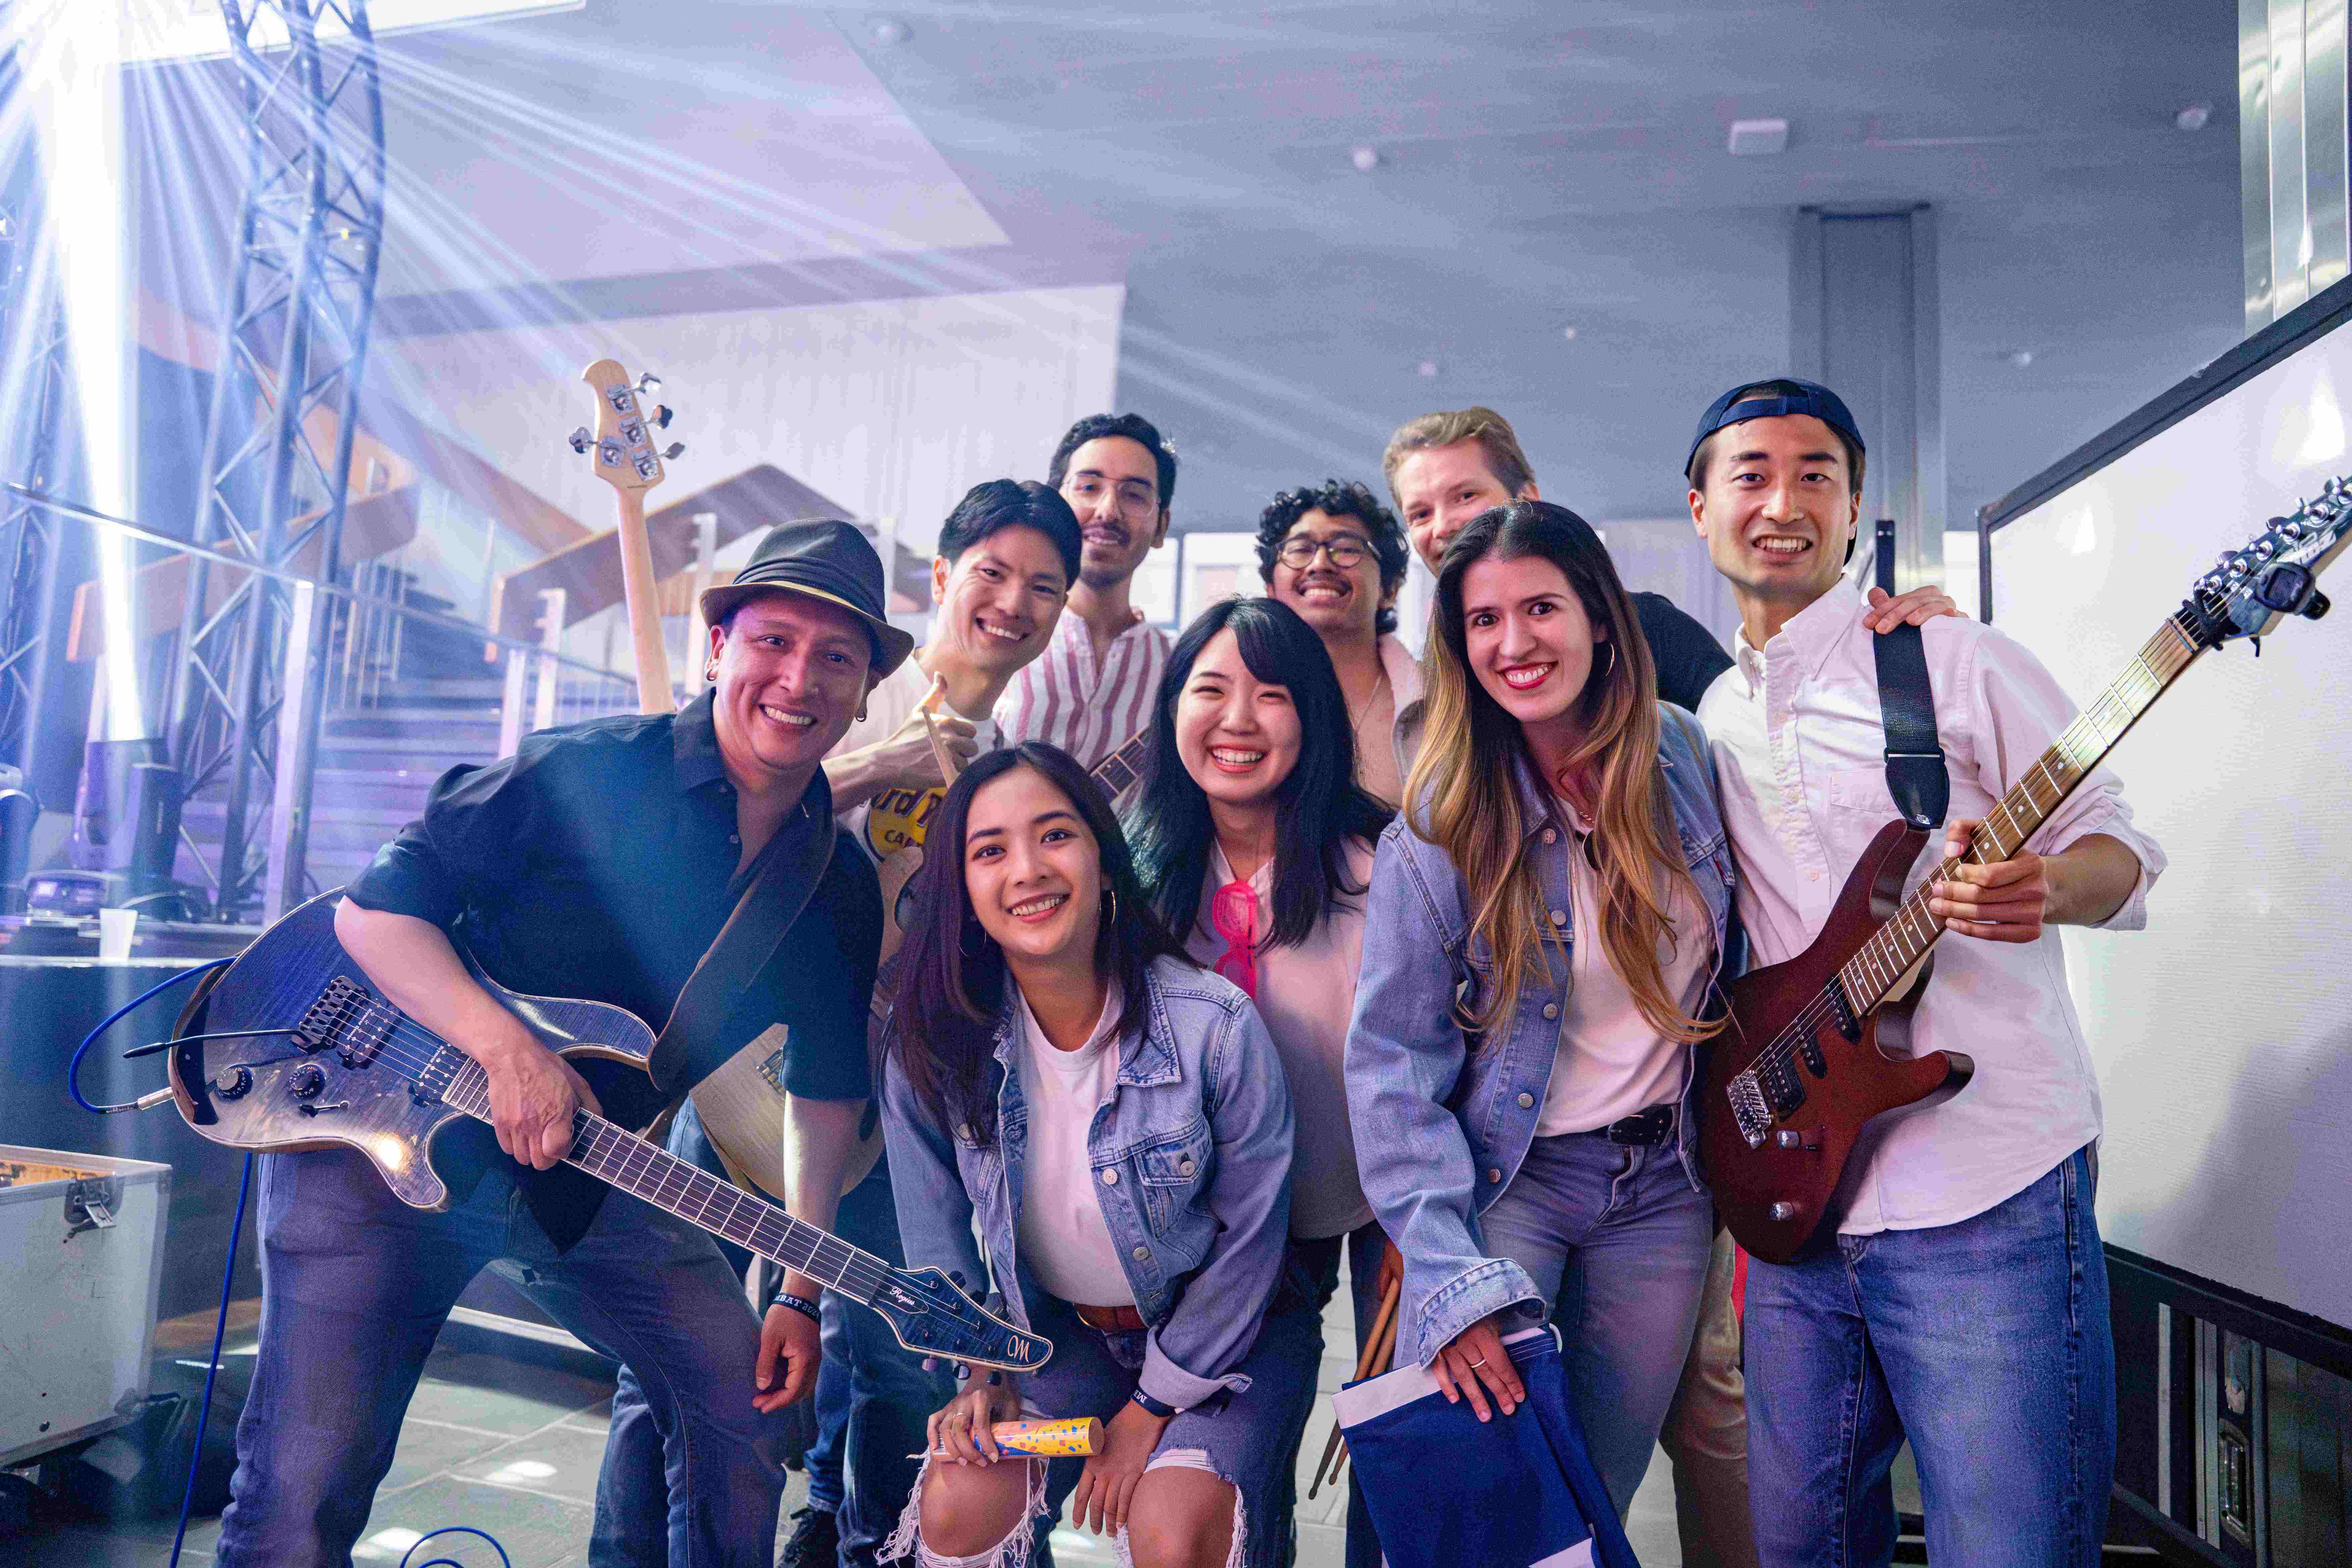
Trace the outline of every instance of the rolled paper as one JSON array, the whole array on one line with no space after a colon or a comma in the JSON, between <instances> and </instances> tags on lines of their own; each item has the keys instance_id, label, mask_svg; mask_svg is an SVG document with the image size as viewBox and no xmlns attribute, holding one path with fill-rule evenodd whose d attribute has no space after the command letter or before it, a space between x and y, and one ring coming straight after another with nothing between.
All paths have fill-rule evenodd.
<instances>
[{"instance_id":1,"label":"rolled paper","mask_svg":"<svg viewBox=\"0 0 2352 1568\"><path fill-rule=\"evenodd\" d=\"M1021 1419L993 1423L991 1431L1000 1450L1047 1458L1090 1457L1101 1450L1104 1439L1103 1423L1094 1416L1050 1419Z\"/></svg>"}]
</instances>

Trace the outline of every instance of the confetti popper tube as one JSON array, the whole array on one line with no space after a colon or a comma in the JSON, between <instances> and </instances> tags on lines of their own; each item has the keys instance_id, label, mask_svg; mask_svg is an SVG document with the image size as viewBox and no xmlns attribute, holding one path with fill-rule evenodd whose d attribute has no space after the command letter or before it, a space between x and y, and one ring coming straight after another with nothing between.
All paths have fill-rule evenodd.
<instances>
[{"instance_id":1,"label":"confetti popper tube","mask_svg":"<svg viewBox=\"0 0 2352 1568\"><path fill-rule=\"evenodd\" d=\"M993 1423L991 1430L998 1448L1007 1451L1045 1458L1090 1457L1102 1449L1104 1438L1103 1423L1094 1416L1054 1419L1021 1419Z\"/></svg>"}]
</instances>

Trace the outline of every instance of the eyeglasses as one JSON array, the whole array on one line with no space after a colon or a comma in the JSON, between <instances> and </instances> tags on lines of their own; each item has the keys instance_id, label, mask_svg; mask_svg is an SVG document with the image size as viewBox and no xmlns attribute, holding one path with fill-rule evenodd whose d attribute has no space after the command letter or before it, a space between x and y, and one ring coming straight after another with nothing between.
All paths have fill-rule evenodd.
<instances>
[{"instance_id":1,"label":"eyeglasses","mask_svg":"<svg viewBox=\"0 0 2352 1568\"><path fill-rule=\"evenodd\" d=\"M1140 481L1130 480L1117 485L1112 495L1115 510L1130 523L1148 524L1156 521L1160 510L1156 491ZM1091 508L1108 487L1099 479L1089 474L1071 477L1065 484L1064 496L1076 507Z\"/></svg>"},{"instance_id":2,"label":"eyeglasses","mask_svg":"<svg viewBox=\"0 0 2352 1568\"><path fill-rule=\"evenodd\" d=\"M1277 550L1277 560L1296 571L1304 571L1311 566L1318 552L1328 554L1333 566L1341 571L1352 570L1370 553L1369 543L1359 539L1344 536L1335 539L1319 541L1303 536L1294 536L1285 540Z\"/></svg>"}]
</instances>

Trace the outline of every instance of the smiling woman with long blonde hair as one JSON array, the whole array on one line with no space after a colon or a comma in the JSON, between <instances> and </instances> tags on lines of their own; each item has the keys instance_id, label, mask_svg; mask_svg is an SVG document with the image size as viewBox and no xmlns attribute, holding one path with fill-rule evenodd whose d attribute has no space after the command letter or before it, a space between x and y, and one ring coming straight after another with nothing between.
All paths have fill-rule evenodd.
<instances>
[{"instance_id":1,"label":"smiling woman with long blonde hair","mask_svg":"<svg viewBox=\"0 0 2352 1568\"><path fill-rule=\"evenodd\" d=\"M1405 1260L1401 1346L1485 1418L1525 1397L1502 1337L1562 1309L1570 1384L1596 1463L1621 1513L1643 1473L1689 1346L1715 1230L1688 1116L1693 1044L1711 1035L1727 958L1733 951L1730 859L1703 736L1689 716L1660 705L1636 613L1595 532L1566 508L1532 500L1484 512L1452 541L1442 561L1429 648L1429 719L1402 817L1384 833L1377 853L1347 1066L1352 1121L1383 1133L1357 1146L1364 1190Z\"/></svg>"}]
</instances>

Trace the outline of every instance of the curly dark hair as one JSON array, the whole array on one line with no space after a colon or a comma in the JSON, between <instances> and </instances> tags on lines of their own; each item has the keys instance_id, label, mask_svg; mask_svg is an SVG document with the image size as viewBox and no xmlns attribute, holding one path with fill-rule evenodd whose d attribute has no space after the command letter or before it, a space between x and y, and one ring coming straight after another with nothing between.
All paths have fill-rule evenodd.
<instances>
[{"instance_id":1,"label":"curly dark hair","mask_svg":"<svg viewBox=\"0 0 2352 1568\"><path fill-rule=\"evenodd\" d=\"M1277 552L1284 539L1308 510L1319 510L1331 517L1351 517L1364 523L1379 563L1381 597L1390 598L1404 580L1411 556L1406 534L1395 515L1362 483L1329 479L1322 486L1279 492L1262 513L1258 523L1256 551L1262 584L1271 589ZM1394 631L1399 620L1392 603L1381 606L1375 622L1376 634Z\"/></svg>"}]
</instances>

